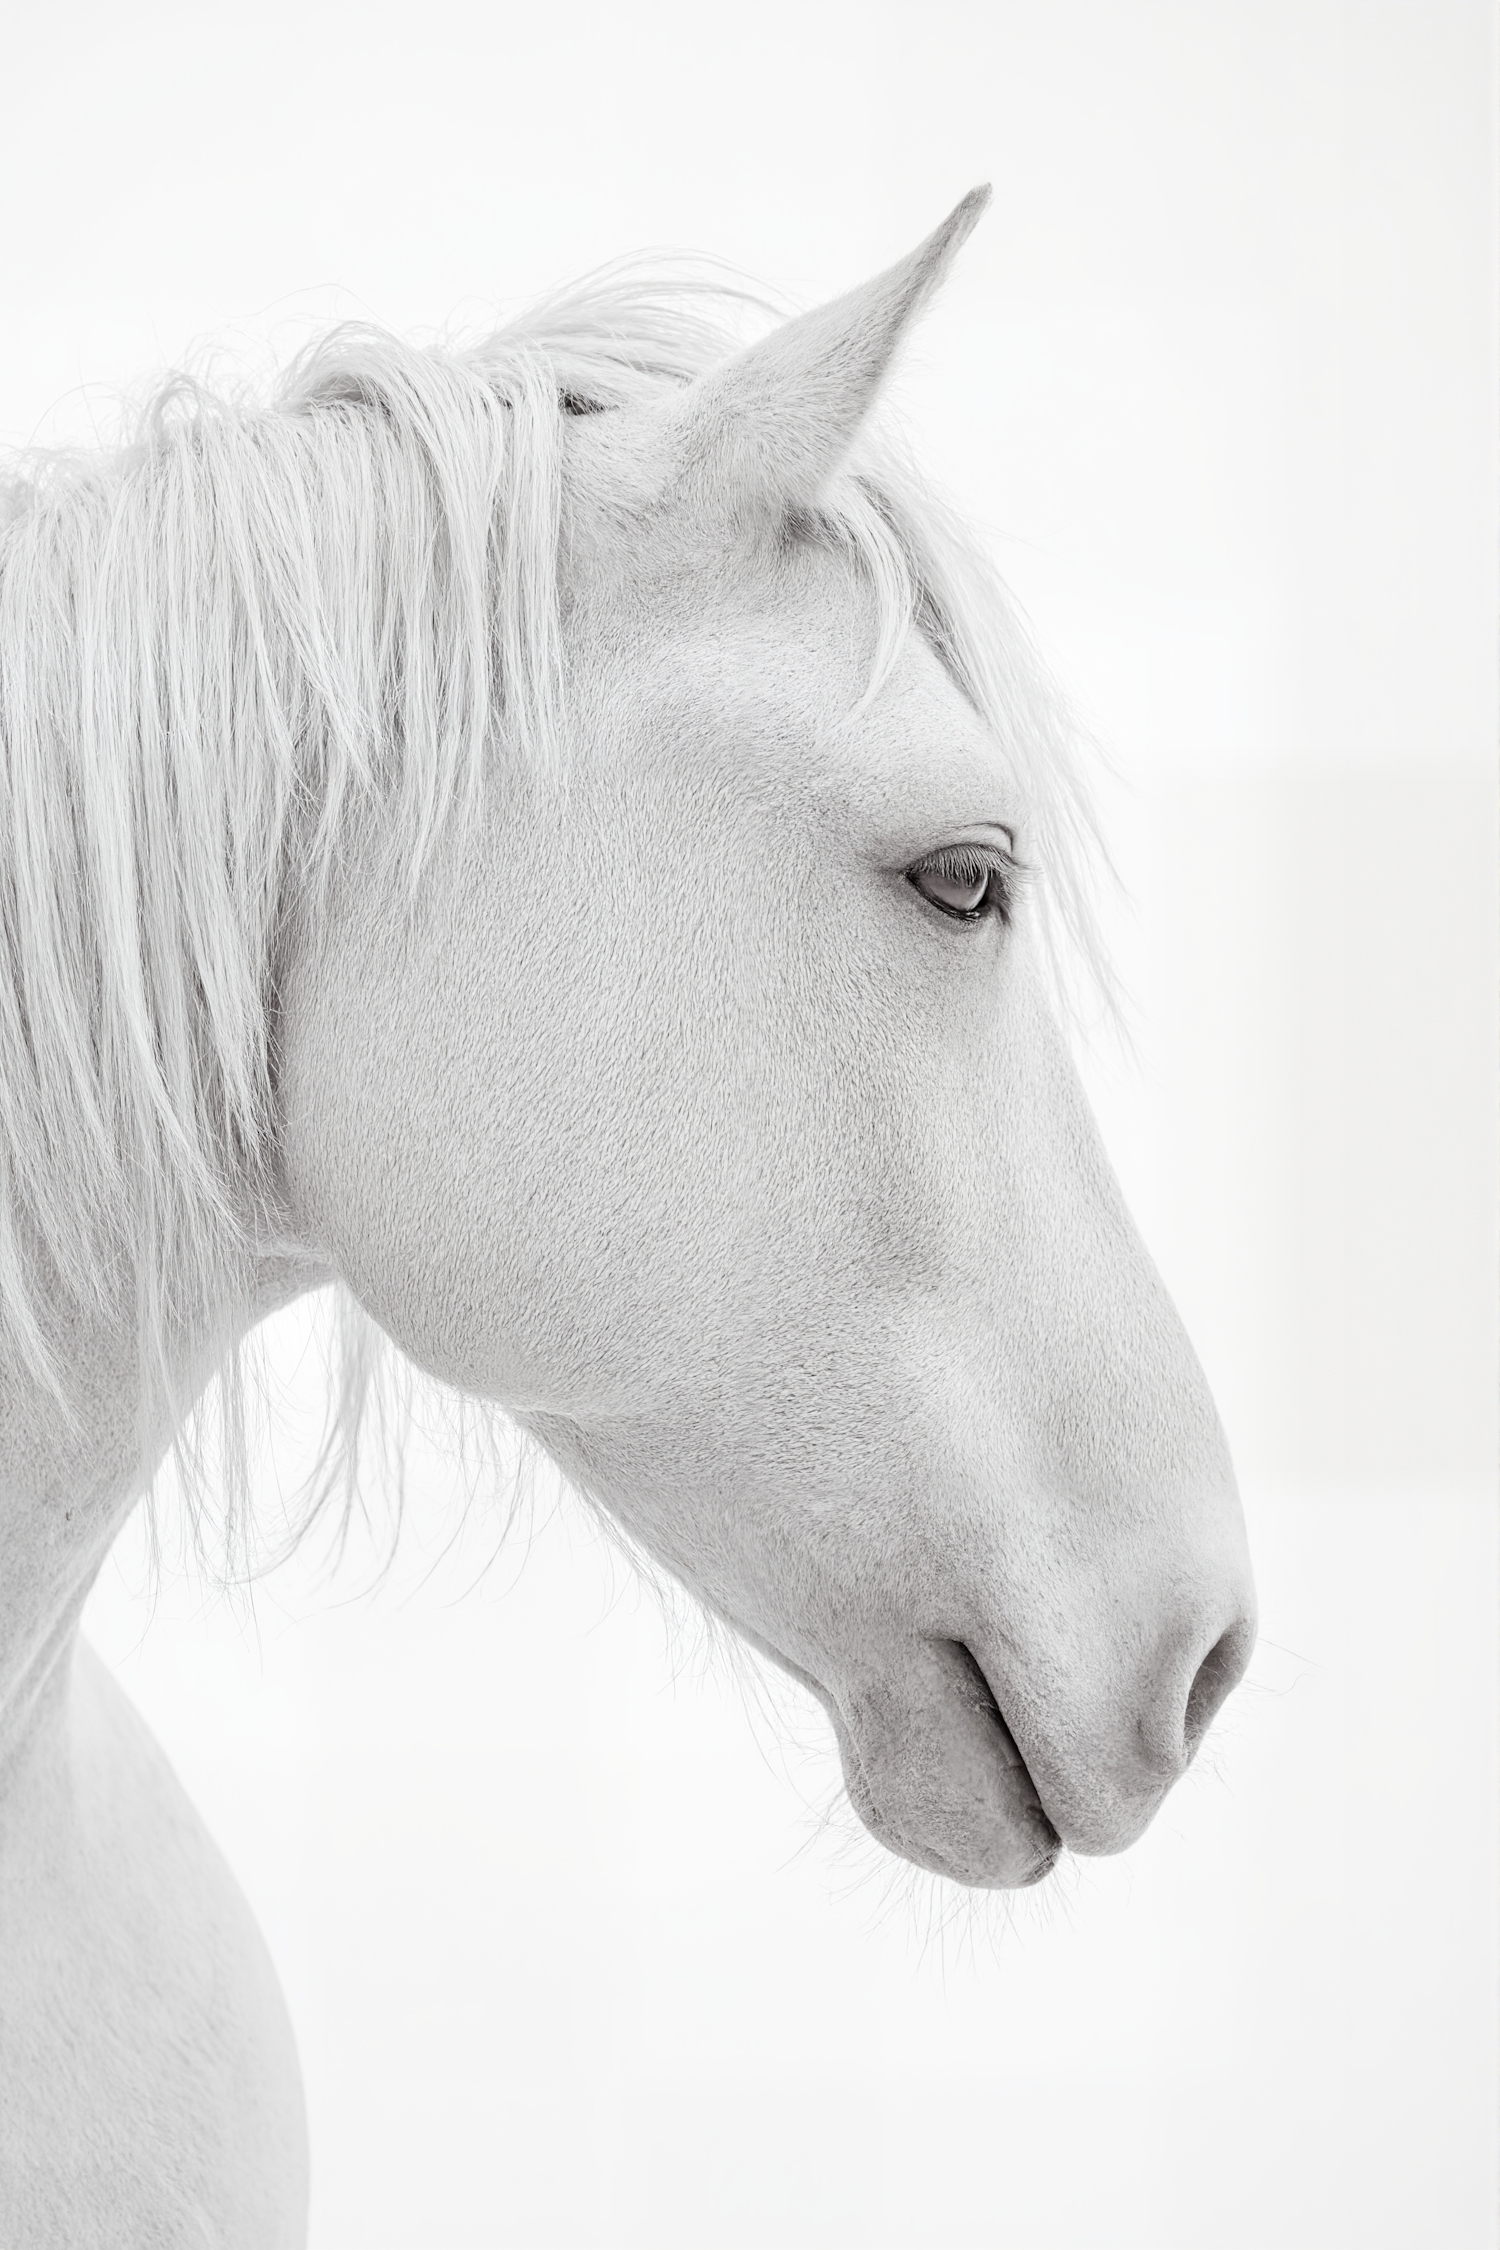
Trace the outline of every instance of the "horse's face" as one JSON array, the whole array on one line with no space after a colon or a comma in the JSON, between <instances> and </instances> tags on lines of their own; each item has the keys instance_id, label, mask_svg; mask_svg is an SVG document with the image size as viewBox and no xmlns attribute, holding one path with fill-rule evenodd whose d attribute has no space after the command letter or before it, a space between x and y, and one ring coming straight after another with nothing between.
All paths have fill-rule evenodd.
<instances>
[{"instance_id":1,"label":"horse's face","mask_svg":"<svg viewBox=\"0 0 1500 2250\"><path fill-rule=\"evenodd\" d=\"M562 800L498 779L481 837L443 875L405 936L353 881L288 978L283 1035L286 1169L294 1210L380 1321L422 1365L509 1406L657 1558L820 1695L838 1730L851 1797L894 1850L971 1883L1020 1884L1046 1870L1057 1845L1114 1850L1142 1829L1249 1655L1251 1588L1233 1477L1202 1373L1123 1207L1046 999L1026 899L963 920L965 857L992 865L990 901L1005 905L1009 847L1026 857L1026 817L1004 755L930 649L914 636L876 701L855 720L871 642L871 597L851 569L811 543L753 542L697 507L641 509L625 539L618 496L635 475L660 489L659 438L596 421L575 431L569 613L574 765Z\"/></svg>"}]
</instances>

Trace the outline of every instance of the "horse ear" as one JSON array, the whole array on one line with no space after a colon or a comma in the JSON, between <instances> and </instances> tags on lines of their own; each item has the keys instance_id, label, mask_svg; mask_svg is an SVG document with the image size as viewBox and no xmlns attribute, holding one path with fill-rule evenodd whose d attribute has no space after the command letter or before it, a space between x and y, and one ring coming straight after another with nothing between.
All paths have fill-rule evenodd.
<instances>
[{"instance_id":1,"label":"horse ear","mask_svg":"<svg viewBox=\"0 0 1500 2250\"><path fill-rule=\"evenodd\" d=\"M676 460L671 482L701 511L760 517L811 503L850 447L905 330L942 281L949 264L989 202L991 189L976 187L914 252L860 287L783 325L753 346L696 380L673 406L669 447Z\"/></svg>"}]
</instances>

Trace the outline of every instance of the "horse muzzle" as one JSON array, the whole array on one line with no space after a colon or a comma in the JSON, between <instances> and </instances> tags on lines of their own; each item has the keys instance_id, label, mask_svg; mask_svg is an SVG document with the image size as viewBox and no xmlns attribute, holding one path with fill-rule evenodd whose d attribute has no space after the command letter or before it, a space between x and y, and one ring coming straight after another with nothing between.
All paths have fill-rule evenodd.
<instances>
[{"instance_id":1,"label":"horse muzzle","mask_svg":"<svg viewBox=\"0 0 1500 2250\"><path fill-rule=\"evenodd\" d=\"M837 1733L848 1795L862 1822L883 1845L907 1860L970 1887L1009 1889L1036 1884L1052 1870L1062 1845L982 1670L966 1647L957 1641L928 1640L915 1644L898 1668L828 1703Z\"/></svg>"}]
</instances>

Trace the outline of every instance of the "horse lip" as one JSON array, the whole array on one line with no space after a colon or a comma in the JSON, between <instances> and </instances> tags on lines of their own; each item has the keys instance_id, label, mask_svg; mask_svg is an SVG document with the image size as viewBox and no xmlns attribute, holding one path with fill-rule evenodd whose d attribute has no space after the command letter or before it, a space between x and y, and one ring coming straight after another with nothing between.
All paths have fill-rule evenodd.
<instances>
[{"instance_id":1,"label":"horse lip","mask_svg":"<svg viewBox=\"0 0 1500 2250\"><path fill-rule=\"evenodd\" d=\"M1002 1759L1009 1773L1019 1778L1021 1800L1012 1810L1018 1828L1030 1828L1035 1848L1028 1864L998 1880L992 1870L979 1872L972 1861L966 1863L947 1855L926 1836L915 1836L904 1827L895 1831L882 1817L876 1792L870 1786L858 1741L836 1703L829 1706L845 1774L846 1790L860 1820L885 1848L916 1865L967 1888L1017 1890L1032 1887L1052 1872L1063 1848L1061 1836L1045 1811L1028 1769L998 1708L993 1709L992 1720L1012 1754Z\"/></svg>"},{"instance_id":2,"label":"horse lip","mask_svg":"<svg viewBox=\"0 0 1500 2250\"><path fill-rule=\"evenodd\" d=\"M867 1815L874 1812L875 1798L865 1779L865 1769L856 1737L833 1690L767 1639L735 1621L733 1630L756 1650L804 1687L824 1709L834 1729L848 1792L855 1809L885 1847L964 1887L994 1887L973 1873L947 1862L928 1844L915 1844L903 1835L900 1844L891 1843ZM975 1698L1001 1739L1004 1765L1017 1777L1022 1796L1018 1812L1029 1818L1039 1847L1029 1867L1003 1885L1008 1889L1028 1888L1046 1878L1055 1865L1064 1845L988 1678L966 1644L956 1641L945 1644L958 1652L978 1693ZM849 1785L857 1778L858 1790Z\"/></svg>"},{"instance_id":3,"label":"horse lip","mask_svg":"<svg viewBox=\"0 0 1500 2250\"><path fill-rule=\"evenodd\" d=\"M1062 1838L1005 1714L999 1697L985 1670L966 1643L956 1641L953 1645L967 1659L977 1684L982 1691L986 1707L1008 1753L1004 1762L1018 1773L1029 1792L1036 1812L1047 1837L1039 1873L1027 1879L1033 1882L1050 1870L1062 1848Z\"/></svg>"}]
</instances>

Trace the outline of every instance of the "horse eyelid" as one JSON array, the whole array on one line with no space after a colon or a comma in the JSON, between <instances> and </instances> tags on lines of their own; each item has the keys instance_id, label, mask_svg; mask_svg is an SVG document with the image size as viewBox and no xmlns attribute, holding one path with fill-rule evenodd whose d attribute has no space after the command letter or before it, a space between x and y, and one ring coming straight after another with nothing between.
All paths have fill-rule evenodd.
<instances>
[{"instance_id":1,"label":"horse eyelid","mask_svg":"<svg viewBox=\"0 0 1500 2250\"><path fill-rule=\"evenodd\" d=\"M953 920L972 924L995 917L1008 926L1022 890L1032 871L1010 848L985 844L953 845L931 854L905 869L905 879L934 910ZM935 873L957 883L977 879L981 872L994 887L993 897L989 889L977 907L967 912L947 906L925 893L918 878Z\"/></svg>"}]
</instances>

